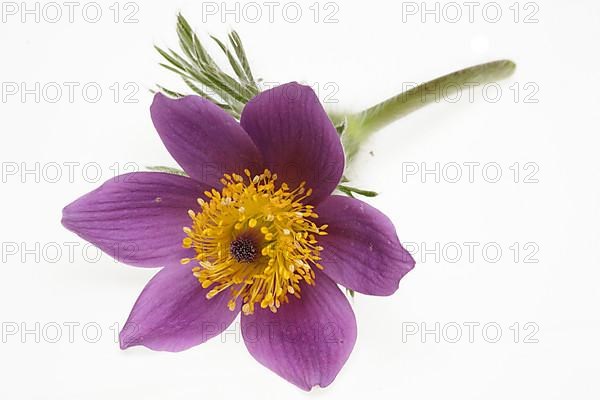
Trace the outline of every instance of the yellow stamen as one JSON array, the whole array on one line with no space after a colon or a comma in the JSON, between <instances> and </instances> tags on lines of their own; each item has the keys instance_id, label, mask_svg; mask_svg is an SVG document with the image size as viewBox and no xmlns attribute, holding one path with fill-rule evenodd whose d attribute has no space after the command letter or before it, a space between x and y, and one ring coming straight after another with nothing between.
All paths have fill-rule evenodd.
<instances>
[{"instance_id":1,"label":"yellow stamen","mask_svg":"<svg viewBox=\"0 0 600 400\"><path fill-rule=\"evenodd\" d=\"M229 288L232 297L228 304L229 309L234 310L239 299L242 304L242 311L246 314L253 314L256 304L275 313L281 305L289 302L288 294L300 298L300 281L314 286L315 274L312 267L324 269L319 263L321 247L317 245L317 237L325 235L326 225L317 226L314 221L318 217L313 206L301 203L313 192L303 182L292 191L286 183L276 186L277 176L266 169L262 174L253 176L245 169L245 177L235 174L225 174L220 183L224 185L220 193L215 189L205 192L207 200L198 199L199 212L189 211L193 226L182 229L188 235L183 241L183 247L195 249L195 258L182 260L182 264L197 263L192 272L204 288L210 288L206 298L211 298Z\"/></svg>"}]
</instances>

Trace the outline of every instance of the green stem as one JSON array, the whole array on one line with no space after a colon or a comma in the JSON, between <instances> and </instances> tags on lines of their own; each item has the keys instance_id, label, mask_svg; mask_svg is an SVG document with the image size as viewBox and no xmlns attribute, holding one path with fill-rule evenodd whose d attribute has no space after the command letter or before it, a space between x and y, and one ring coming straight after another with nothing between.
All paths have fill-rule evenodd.
<instances>
[{"instance_id":1,"label":"green stem","mask_svg":"<svg viewBox=\"0 0 600 400\"><path fill-rule=\"evenodd\" d=\"M355 155L363 141L367 139L370 135L406 115L432 102L437 102L454 94L463 88L465 84L476 86L509 77L516 68L515 63L509 60L500 60L467 68L441 77L418 86L382 102L361 112L347 116L347 126L343 138L344 145L348 159Z\"/></svg>"}]
</instances>

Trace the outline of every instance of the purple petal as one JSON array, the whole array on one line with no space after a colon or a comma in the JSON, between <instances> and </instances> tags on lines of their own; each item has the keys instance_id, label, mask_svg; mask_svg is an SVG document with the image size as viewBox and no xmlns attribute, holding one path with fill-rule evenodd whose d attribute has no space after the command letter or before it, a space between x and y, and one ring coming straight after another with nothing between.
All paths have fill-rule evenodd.
<instances>
[{"instance_id":1,"label":"purple petal","mask_svg":"<svg viewBox=\"0 0 600 400\"><path fill-rule=\"evenodd\" d=\"M261 165L259 152L248 135L235 119L210 101L197 96L189 96L179 99L171 99L161 94L156 94L151 109L151 115L156 129L170 154L191 177L212 187L221 187L220 179L224 173L241 172L246 168L257 172Z\"/></svg>"},{"instance_id":2,"label":"purple petal","mask_svg":"<svg viewBox=\"0 0 600 400\"><path fill-rule=\"evenodd\" d=\"M206 298L207 290L203 289L198 280L194 277L190 266L184 265L173 265L166 267L156 274L144 289L135 304L127 321L120 334L120 344L122 349L134 346L141 345L154 350L177 352L198 345L219 334L228 327L239 313L239 308L231 312L226 305L230 299L230 293L226 290L211 299Z\"/></svg>"},{"instance_id":3,"label":"purple petal","mask_svg":"<svg viewBox=\"0 0 600 400\"><path fill-rule=\"evenodd\" d=\"M340 181L344 167L344 155L339 135L312 89L296 83L289 83L261 93L249 102L244 109L241 118L241 124L251 137L261 152L267 168L278 174L281 182L285 182L293 189L302 181L306 181L307 187L314 189L310 203L316 204L332 192Z\"/></svg>"},{"instance_id":4,"label":"purple petal","mask_svg":"<svg viewBox=\"0 0 600 400\"><path fill-rule=\"evenodd\" d=\"M64 208L62 222L64 226L121 262L142 267L159 267L171 262L178 262L181 258L190 256L190 250L183 249L182 240L185 236L182 227L191 225L191 219L186 211L199 208L196 200L209 188L186 177L165 173L141 172L118 176L108 181L97 189L85 195Z\"/></svg>"},{"instance_id":5,"label":"purple petal","mask_svg":"<svg viewBox=\"0 0 600 400\"><path fill-rule=\"evenodd\" d=\"M318 224L328 224L327 235L319 237L319 244L325 248L321 253L324 272L336 282L350 289L366 294L383 296L393 294L398 288L400 279L414 267L415 262L411 255L404 249L399 241L393 224L383 213L363 202L349 197L335 195L327 199L317 206L316 211L319 216Z\"/></svg>"},{"instance_id":6,"label":"purple petal","mask_svg":"<svg viewBox=\"0 0 600 400\"><path fill-rule=\"evenodd\" d=\"M317 385L325 387L332 383L351 353L356 340L356 320L351 307L346 298L333 281L317 270L316 286L303 285L301 300L289 295L291 303L282 305L276 314L269 310L257 308L253 315L242 315L241 322L242 332L246 346L253 357L262 364L290 382L307 391Z\"/></svg>"}]
</instances>

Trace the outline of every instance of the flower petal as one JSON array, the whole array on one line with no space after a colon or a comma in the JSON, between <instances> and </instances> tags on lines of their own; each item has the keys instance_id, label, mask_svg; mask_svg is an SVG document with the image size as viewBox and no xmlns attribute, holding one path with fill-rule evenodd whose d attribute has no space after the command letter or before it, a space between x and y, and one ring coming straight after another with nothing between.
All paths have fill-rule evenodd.
<instances>
[{"instance_id":1,"label":"flower petal","mask_svg":"<svg viewBox=\"0 0 600 400\"><path fill-rule=\"evenodd\" d=\"M316 204L332 192L340 181L344 167L344 156L340 138L336 130L311 87L290 83L260 93L246 105L241 115L241 125L252 138L261 152L267 168L278 174L281 182L285 182L293 189L301 182L306 181L307 187L314 189L310 203Z\"/></svg>"},{"instance_id":2,"label":"flower petal","mask_svg":"<svg viewBox=\"0 0 600 400\"><path fill-rule=\"evenodd\" d=\"M182 227L191 225L191 219L186 211L199 208L196 200L209 188L186 177L165 173L141 172L118 176L108 181L97 189L83 196L64 208L62 222L64 226L121 262L142 267L159 267L171 262L177 262L184 257L188 257L189 250L183 249L182 240L185 236Z\"/></svg>"},{"instance_id":3,"label":"flower petal","mask_svg":"<svg viewBox=\"0 0 600 400\"><path fill-rule=\"evenodd\" d=\"M355 316L347 299L334 282L317 270L316 286L303 285L301 300L289 295L290 302L281 306L276 314L267 309L257 308L252 315L242 315L241 322L242 332L246 346L253 357L262 364L290 382L307 391L317 385L325 387L331 384L348 358L355 344L357 332Z\"/></svg>"},{"instance_id":4,"label":"flower petal","mask_svg":"<svg viewBox=\"0 0 600 400\"><path fill-rule=\"evenodd\" d=\"M210 101L197 96L189 96L179 99L171 99L161 94L156 94L151 109L151 114L154 125L167 149L172 156L191 177L212 187L221 187L220 179L224 173L241 172L246 168L257 172L261 165L259 152L249 136L235 119Z\"/></svg>"},{"instance_id":5,"label":"flower petal","mask_svg":"<svg viewBox=\"0 0 600 400\"><path fill-rule=\"evenodd\" d=\"M336 282L350 289L366 294L384 296L393 294L398 288L400 279L414 267L415 262L411 255L404 249L399 241L393 224L383 213L363 202L349 197L335 195L328 198L316 207L319 224L328 224L327 235L319 237L319 245L323 247L321 263L324 267L324 272Z\"/></svg>"},{"instance_id":6,"label":"flower petal","mask_svg":"<svg viewBox=\"0 0 600 400\"><path fill-rule=\"evenodd\" d=\"M155 350L178 352L200 344L224 331L233 321L239 313L239 309L232 311L228 310L227 304L231 297L227 290L210 299L206 298L207 290L203 289L198 280L194 277L190 266L180 265L172 265L164 268L153 277L144 289L135 304L127 321L120 334L120 344L122 349L139 345Z\"/></svg>"}]
</instances>

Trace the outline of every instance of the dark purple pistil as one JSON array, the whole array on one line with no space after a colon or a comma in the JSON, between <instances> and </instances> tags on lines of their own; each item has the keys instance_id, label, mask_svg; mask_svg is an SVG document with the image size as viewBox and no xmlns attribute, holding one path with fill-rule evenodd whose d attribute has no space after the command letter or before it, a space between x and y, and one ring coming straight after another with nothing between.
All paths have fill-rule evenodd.
<instances>
[{"instance_id":1,"label":"dark purple pistil","mask_svg":"<svg viewBox=\"0 0 600 400\"><path fill-rule=\"evenodd\" d=\"M257 247L255 243L252 239L241 237L243 238L238 238L231 242L230 247L230 252L233 257L239 262L251 262L255 260L258 252Z\"/></svg>"}]
</instances>

